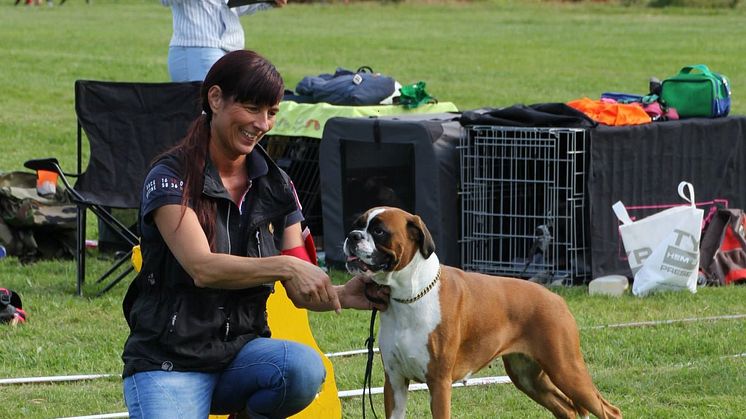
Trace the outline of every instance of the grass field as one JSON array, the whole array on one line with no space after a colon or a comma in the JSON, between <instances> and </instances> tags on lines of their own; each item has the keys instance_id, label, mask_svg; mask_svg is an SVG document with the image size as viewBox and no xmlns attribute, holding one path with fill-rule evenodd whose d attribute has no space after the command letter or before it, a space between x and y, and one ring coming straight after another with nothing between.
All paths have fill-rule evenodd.
<instances>
[{"instance_id":1,"label":"grass field","mask_svg":"<svg viewBox=\"0 0 746 419\"><path fill-rule=\"evenodd\" d=\"M645 94L649 77L666 78L688 64L704 63L730 77L733 87L733 114L746 114L746 100L739 94L746 81L746 12L742 6L736 9L655 9L583 2L494 1L471 2L325 3L290 6L243 19L248 47L258 49L277 65L291 89L303 76L368 65L405 83L426 80L429 92L443 101L453 101L461 110L568 100L585 96L596 98L605 90ZM62 7L14 7L9 0L0 5L0 172L20 170L25 159L57 155L65 166L73 167L75 156L75 124L73 84L76 79L131 81L167 81L166 56L171 30L170 12L154 0L94 0L92 4L71 0ZM669 323L645 327L595 328L604 325L655 320L702 318L746 314L746 287L701 289L697 294L663 294L641 299L628 296L618 299L588 296L585 286L557 290L568 302L580 326L584 354L599 389L630 418L743 418L746 401L746 325L742 318ZM20 291L30 314L29 324L18 328L0 328L0 378L100 373L120 374L120 350L127 333L120 307L125 288L123 284L101 298L75 298L75 265L70 260L21 265L16 258L0 259L0 285ZM86 382L0 386L0 417L49 418L124 411L119 377ZM509 384L454 390L454 418L528 418L550 416ZM321 348L328 353L364 347L369 313L349 311L340 315L311 313L312 326ZM339 390L359 389L362 385L365 359L361 356L334 361ZM410 418L429 417L427 393L418 391L410 396ZM344 418L362 417L359 397L343 401ZM92 258L91 276L105 269L106 263ZM499 361L480 375L503 375ZM383 374L377 359L373 386L381 386ZM382 397L377 396L376 411L382 414ZM88 283L86 292L91 295L96 286ZM347 277L337 271L336 283ZM96 238L95 228L89 229L89 238Z\"/></svg>"}]
</instances>

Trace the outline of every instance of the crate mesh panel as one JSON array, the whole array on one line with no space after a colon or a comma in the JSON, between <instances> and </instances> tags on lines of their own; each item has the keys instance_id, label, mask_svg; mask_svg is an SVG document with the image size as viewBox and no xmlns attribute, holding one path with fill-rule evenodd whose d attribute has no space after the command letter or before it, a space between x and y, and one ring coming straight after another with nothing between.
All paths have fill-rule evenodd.
<instances>
[{"instance_id":1,"label":"crate mesh panel","mask_svg":"<svg viewBox=\"0 0 746 419\"><path fill-rule=\"evenodd\" d=\"M265 136L261 143L278 166L285 170L292 180L307 223L313 235L320 235L323 230L320 196L319 151L319 139L307 137L277 136Z\"/></svg>"},{"instance_id":2,"label":"crate mesh panel","mask_svg":"<svg viewBox=\"0 0 746 419\"><path fill-rule=\"evenodd\" d=\"M460 145L462 222L461 259L465 270L535 279L545 282L561 281L565 284L584 282L590 274L589 248L586 239L585 177L587 160L586 153L587 132L581 129L475 126L467 128Z\"/></svg>"}]
</instances>

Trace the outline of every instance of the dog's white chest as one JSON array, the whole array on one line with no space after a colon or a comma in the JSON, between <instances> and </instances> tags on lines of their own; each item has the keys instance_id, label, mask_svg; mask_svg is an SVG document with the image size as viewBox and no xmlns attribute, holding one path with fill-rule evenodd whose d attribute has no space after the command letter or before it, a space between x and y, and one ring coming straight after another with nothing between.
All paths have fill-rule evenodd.
<instances>
[{"instance_id":1,"label":"dog's white chest","mask_svg":"<svg viewBox=\"0 0 746 419\"><path fill-rule=\"evenodd\" d=\"M410 304L392 304L387 311L381 314L381 326L379 331L380 349L386 371L389 375L397 374L409 379L424 382L430 357L427 345L430 333L435 329L440 322L440 306L437 286L422 299Z\"/></svg>"}]
</instances>

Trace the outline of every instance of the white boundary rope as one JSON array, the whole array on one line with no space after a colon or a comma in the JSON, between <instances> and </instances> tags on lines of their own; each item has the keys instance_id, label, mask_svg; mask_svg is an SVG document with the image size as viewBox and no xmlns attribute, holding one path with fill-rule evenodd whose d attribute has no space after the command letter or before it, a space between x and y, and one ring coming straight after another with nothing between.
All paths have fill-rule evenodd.
<instances>
[{"instance_id":1,"label":"white boundary rope","mask_svg":"<svg viewBox=\"0 0 746 419\"><path fill-rule=\"evenodd\" d=\"M681 323L690 323L702 321L735 320L744 319L746 318L746 314L736 314L734 315L727 315L693 318L675 319L648 321L611 324L591 326L580 328L580 330L588 330L612 328L643 327ZM367 349L360 349L341 352L329 353L325 354L328 358L337 357L344 357L367 353ZM374 348L374 352L378 352L380 348Z\"/></svg>"},{"instance_id":2,"label":"white boundary rope","mask_svg":"<svg viewBox=\"0 0 746 419\"><path fill-rule=\"evenodd\" d=\"M16 378L0 379L0 385L19 384L41 383L62 382L79 381L118 376L121 375L109 374L90 374L86 375L79 375L59 376L37 377Z\"/></svg>"},{"instance_id":3,"label":"white boundary rope","mask_svg":"<svg viewBox=\"0 0 746 419\"><path fill-rule=\"evenodd\" d=\"M726 315L705 317L622 323L605 325L600 325L581 328L581 330L592 329L643 327L681 323L689 323L701 321L736 320L746 318L746 314L738 314L734 315ZM92 374L86 375L39 377L8 379L0 379L0 385L9 384L40 383L88 380L116 376L113 374ZM455 383L451 386L455 388L494 384L501 384L512 383L508 376L498 376L496 377L487 377L475 378ZM69 417L57 419L103 419L128 418L130 414L126 412L116 413ZM365 349L324 354L329 358L353 356L368 353ZM358 397L363 395L364 389L338 391L338 398ZM416 383L409 386L408 391L417 391L427 389L426 384ZM746 357L746 352L733 355L723 356L720 358L731 358ZM371 389L371 394L383 394L383 387L376 387ZM374 348L374 352L378 352L379 348Z\"/></svg>"},{"instance_id":4,"label":"white boundary rope","mask_svg":"<svg viewBox=\"0 0 746 419\"><path fill-rule=\"evenodd\" d=\"M57 418L58 419L97 419L120 418L129 418L128 412L119 412L121 413L100 414L96 415L84 416L77 416L73 417Z\"/></svg>"},{"instance_id":5,"label":"white boundary rope","mask_svg":"<svg viewBox=\"0 0 746 419\"><path fill-rule=\"evenodd\" d=\"M361 349L357 350L353 350L340 352L331 353L327 353L324 355L328 358L339 357L346 357L363 354L367 354L367 349ZM378 348L373 348L373 352L376 353L380 352Z\"/></svg>"},{"instance_id":6,"label":"white boundary rope","mask_svg":"<svg viewBox=\"0 0 746 419\"><path fill-rule=\"evenodd\" d=\"M746 318L746 314L735 314L733 315L727 315L678 319L622 323L584 327L580 330L587 330L611 328L644 327L682 323L689 323L701 321L737 320ZM34 383L63 382L87 380L116 376L113 374L91 374L89 375L81 375L59 376L18 378L0 379L0 385L23 384ZM367 354L367 349L359 349L325 354L326 358L342 357L346 357L363 354ZM379 348L373 348L374 352L379 352ZM739 354L738 356L746 356L746 354Z\"/></svg>"},{"instance_id":7,"label":"white boundary rope","mask_svg":"<svg viewBox=\"0 0 746 419\"><path fill-rule=\"evenodd\" d=\"M735 315L728 315L705 317L700 317L668 320L648 321L624 323L605 325L593 326L582 328L580 330L591 329L616 328L654 326L681 323L689 323L701 321L733 320L746 318L746 314L737 314Z\"/></svg>"},{"instance_id":8,"label":"white boundary rope","mask_svg":"<svg viewBox=\"0 0 746 419\"><path fill-rule=\"evenodd\" d=\"M451 386L455 388L495 384L507 384L512 382L508 376L496 376L494 377L485 377L469 379L462 382L455 383ZM120 413L104 414L96 415L59 418L57 419L98 419L121 418L128 418L129 414L125 411ZM338 398L359 397L364 394L365 389L358 389L356 390L344 390L338 392ZM426 384L420 383L409 384L408 391L418 391L427 389ZM720 359L746 357L746 352L740 354L721 356ZM383 387L375 387L371 389L371 394L383 394Z\"/></svg>"},{"instance_id":9,"label":"white boundary rope","mask_svg":"<svg viewBox=\"0 0 746 419\"><path fill-rule=\"evenodd\" d=\"M497 376L495 377L488 377L474 378L452 384L452 388L457 388L484 385L497 384L507 384L512 382L508 376ZM57 419L98 419L121 418L129 418L128 412L115 413L96 415L59 418ZM364 389L339 391L338 398L358 397L363 395ZM418 391L427 389L426 384L421 383L409 384L408 391ZM371 394L383 394L383 387L376 387L371 389Z\"/></svg>"},{"instance_id":10,"label":"white boundary rope","mask_svg":"<svg viewBox=\"0 0 746 419\"><path fill-rule=\"evenodd\" d=\"M511 383L509 376L496 376L494 377L489 377L473 378L463 381L455 383L451 386L454 388L466 387L482 385L497 384L504 384ZM362 396L368 390L362 389L353 390L339 391L337 396L341 398ZM408 391L413 391L426 390L428 385L422 383L409 384ZM383 394L383 387L375 387L371 389L371 394Z\"/></svg>"}]
</instances>

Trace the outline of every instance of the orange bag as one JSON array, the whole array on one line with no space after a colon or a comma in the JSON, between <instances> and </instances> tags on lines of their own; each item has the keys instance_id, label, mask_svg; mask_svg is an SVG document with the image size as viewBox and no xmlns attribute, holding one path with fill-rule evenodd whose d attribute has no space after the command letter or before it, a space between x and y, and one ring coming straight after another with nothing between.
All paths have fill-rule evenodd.
<instances>
[{"instance_id":1,"label":"orange bag","mask_svg":"<svg viewBox=\"0 0 746 419\"><path fill-rule=\"evenodd\" d=\"M614 126L633 125L645 124L652 122L651 118L645 111L640 104L632 103L628 104L616 103L599 100L595 100L586 97L568 102L567 105L586 114L590 118L602 124Z\"/></svg>"}]
</instances>

